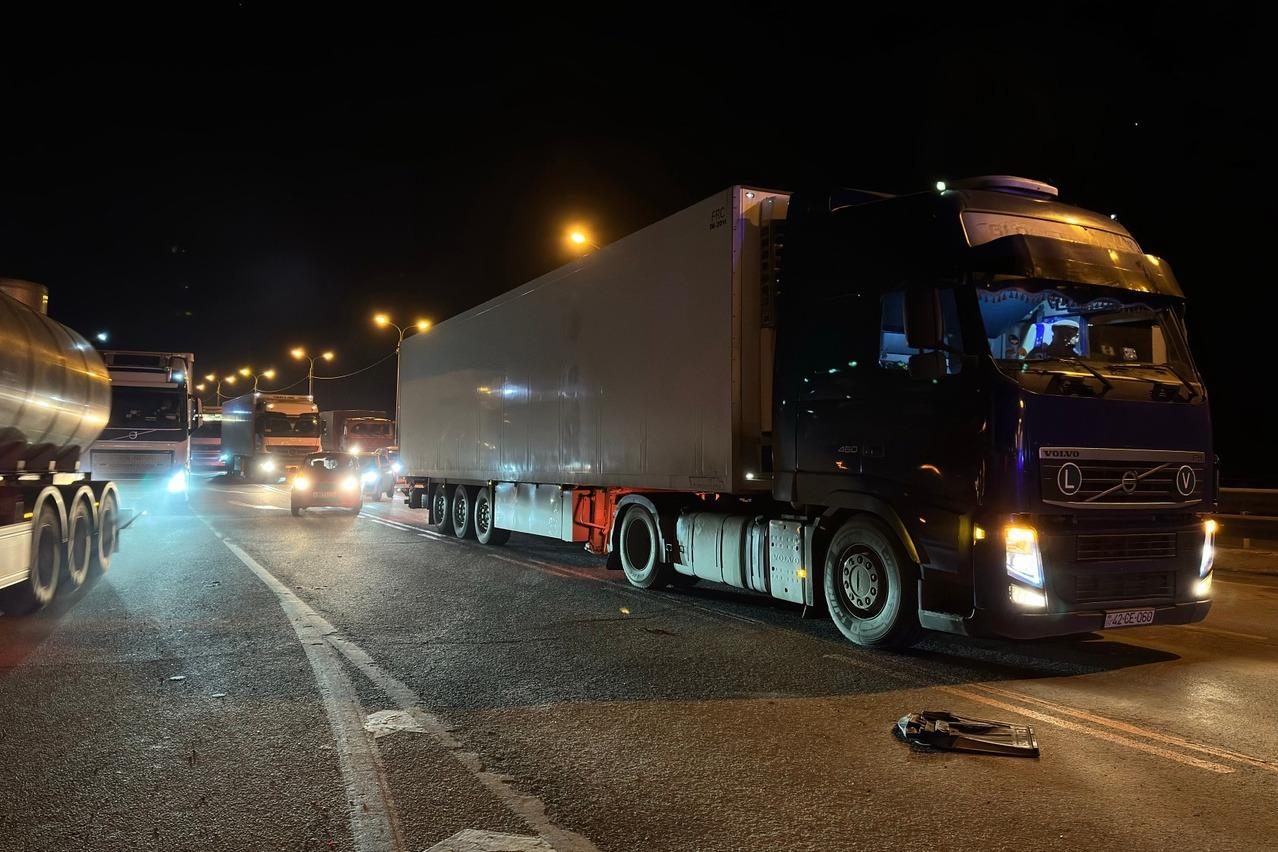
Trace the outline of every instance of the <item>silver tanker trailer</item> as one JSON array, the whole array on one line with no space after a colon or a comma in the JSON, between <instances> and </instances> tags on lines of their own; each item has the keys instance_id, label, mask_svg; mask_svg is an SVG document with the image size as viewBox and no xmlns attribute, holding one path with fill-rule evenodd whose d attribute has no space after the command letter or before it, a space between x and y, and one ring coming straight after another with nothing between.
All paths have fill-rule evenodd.
<instances>
[{"instance_id":1,"label":"silver tanker trailer","mask_svg":"<svg viewBox=\"0 0 1278 852\"><path fill-rule=\"evenodd\" d=\"M101 358L82 336L46 316L47 292L44 286L14 279L0 279L0 611L10 614L27 614L49 603L59 588L75 590L93 573L105 572L117 547L120 520L119 497L114 482L96 481L80 469L81 452L98 436L109 419L111 394L110 378Z\"/></svg>"}]
</instances>

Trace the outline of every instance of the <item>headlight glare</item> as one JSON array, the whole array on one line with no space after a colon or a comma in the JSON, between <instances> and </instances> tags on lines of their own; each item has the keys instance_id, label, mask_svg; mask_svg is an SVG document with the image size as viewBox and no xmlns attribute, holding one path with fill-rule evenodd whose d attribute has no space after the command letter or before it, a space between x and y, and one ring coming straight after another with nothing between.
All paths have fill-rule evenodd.
<instances>
[{"instance_id":1,"label":"headlight glare","mask_svg":"<svg viewBox=\"0 0 1278 852\"><path fill-rule=\"evenodd\" d=\"M296 476L293 480L292 485L293 489L299 491L306 491L310 489L311 485L310 481L305 476Z\"/></svg>"},{"instance_id":2,"label":"headlight glare","mask_svg":"<svg viewBox=\"0 0 1278 852\"><path fill-rule=\"evenodd\" d=\"M169 493L180 493L185 491L187 487L187 473L183 470L178 470L169 479L167 485L167 489Z\"/></svg>"},{"instance_id":3,"label":"headlight glare","mask_svg":"<svg viewBox=\"0 0 1278 852\"><path fill-rule=\"evenodd\" d=\"M341 488L346 491L352 491L359 487L359 483L355 476L348 476L341 481Z\"/></svg>"},{"instance_id":4,"label":"headlight glare","mask_svg":"<svg viewBox=\"0 0 1278 852\"><path fill-rule=\"evenodd\" d=\"M362 478L363 482L368 483L372 483L376 481L379 475L374 471L370 471L363 472Z\"/></svg>"},{"instance_id":5,"label":"headlight glare","mask_svg":"<svg viewBox=\"0 0 1278 852\"><path fill-rule=\"evenodd\" d=\"M1204 540L1200 560L1200 578L1206 578L1211 571L1214 563L1215 548L1214 543L1215 535L1219 528L1218 522L1210 519L1204 522Z\"/></svg>"}]
</instances>

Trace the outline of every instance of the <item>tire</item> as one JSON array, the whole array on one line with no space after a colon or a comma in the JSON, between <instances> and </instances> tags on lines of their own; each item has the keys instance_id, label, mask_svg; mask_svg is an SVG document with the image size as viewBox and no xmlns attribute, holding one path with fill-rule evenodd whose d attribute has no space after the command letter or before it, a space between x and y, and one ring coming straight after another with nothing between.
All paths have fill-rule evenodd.
<instances>
[{"instance_id":1,"label":"tire","mask_svg":"<svg viewBox=\"0 0 1278 852\"><path fill-rule=\"evenodd\" d=\"M119 513L117 497L113 491L104 494L100 501L98 513L98 524L94 534L92 551L91 572L99 576L106 573L109 569L113 555L118 546L119 522Z\"/></svg>"},{"instance_id":2,"label":"tire","mask_svg":"<svg viewBox=\"0 0 1278 852\"><path fill-rule=\"evenodd\" d=\"M63 578L65 582L61 589L62 593L73 592L83 586L89 574L93 559L94 545L94 533L91 509L85 499L76 499L68 515L68 538L64 563Z\"/></svg>"},{"instance_id":3,"label":"tire","mask_svg":"<svg viewBox=\"0 0 1278 852\"><path fill-rule=\"evenodd\" d=\"M302 509L301 507L294 505L291 508L291 513L293 517L300 517Z\"/></svg>"},{"instance_id":4,"label":"tire","mask_svg":"<svg viewBox=\"0 0 1278 852\"><path fill-rule=\"evenodd\" d=\"M352 516L358 516L362 510L362 502L348 510Z\"/></svg>"},{"instance_id":5,"label":"tire","mask_svg":"<svg viewBox=\"0 0 1278 852\"><path fill-rule=\"evenodd\" d=\"M501 546L506 544L510 536L510 531L493 526L495 516L491 488L485 487L477 490L474 501L474 515L473 526L476 538L482 545Z\"/></svg>"},{"instance_id":6,"label":"tire","mask_svg":"<svg viewBox=\"0 0 1278 852\"><path fill-rule=\"evenodd\" d=\"M25 580L0 592L0 609L15 615L29 614L45 606L54 598L63 569L64 550L61 540L61 522L58 511L50 502L45 502L32 527L32 542L29 574Z\"/></svg>"},{"instance_id":7,"label":"tire","mask_svg":"<svg viewBox=\"0 0 1278 852\"><path fill-rule=\"evenodd\" d=\"M429 527L437 533L451 535L452 531L451 516L451 493L445 484L439 483L434 486L429 506Z\"/></svg>"},{"instance_id":8,"label":"tire","mask_svg":"<svg viewBox=\"0 0 1278 852\"><path fill-rule=\"evenodd\" d=\"M468 486L457 486L452 495L450 516L452 523L452 532L455 537L474 539L476 535L473 520L474 493L476 489Z\"/></svg>"},{"instance_id":9,"label":"tire","mask_svg":"<svg viewBox=\"0 0 1278 852\"><path fill-rule=\"evenodd\" d=\"M825 597L831 618L842 634L854 644L878 648L905 648L917 641L922 632L918 619L917 583L918 569L906 556L898 537L878 521L863 516L851 518L834 534L826 553L823 575Z\"/></svg>"},{"instance_id":10,"label":"tire","mask_svg":"<svg viewBox=\"0 0 1278 852\"><path fill-rule=\"evenodd\" d=\"M621 521L617 536L617 542L622 569L627 579L633 586L646 589L663 587L669 583L672 569L659 561L660 541L656 520L645 507L638 505L628 507Z\"/></svg>"}]
</instances>

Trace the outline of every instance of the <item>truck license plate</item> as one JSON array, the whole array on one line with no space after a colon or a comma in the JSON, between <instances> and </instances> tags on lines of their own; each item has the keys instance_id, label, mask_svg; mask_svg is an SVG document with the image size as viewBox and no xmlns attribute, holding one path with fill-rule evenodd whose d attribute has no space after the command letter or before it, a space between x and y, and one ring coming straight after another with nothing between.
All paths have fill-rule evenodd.
<instances>
[{"instance_id":1,"label":"truck license plate","mask_svg":"<svg viewBox=\"0 0 1278 852\"><path fill-rule=\"evenodd\" d=\"M1153 624L1156 611L1152 608L1116 611L1106 611L1103 629L1139 626Z\"/></svg>"},{"instance_id":2,"label":"truck license plate","mask_svg":"<svg viewBox=\"0 0 1278 852\"><path fill-rule=\"evenodd\" d=\"M317 491L313 493L314 498L329 499L334 498L338 496L336 492L330 491Z\"/></svg>"}]
</instances>

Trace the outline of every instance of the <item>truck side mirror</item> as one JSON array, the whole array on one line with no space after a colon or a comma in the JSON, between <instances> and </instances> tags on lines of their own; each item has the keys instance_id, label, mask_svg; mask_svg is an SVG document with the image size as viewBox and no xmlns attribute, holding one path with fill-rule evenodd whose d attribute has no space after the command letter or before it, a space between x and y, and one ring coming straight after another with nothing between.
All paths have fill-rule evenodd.
<instances>
[{"instance_id":1,"label":"truck side mirror","mask_svg":"<svg viewBox=\"0 0 1278 852\"><path fill-rule=\"evenodd\" d=\"M203 412L204 406L201 398L195 396L193 400L192 423L192 428L198 428L202 423Z\"/></svg>"},{"instance_id":2,"label":"truck side mirror","mask_svg":"<svg viewBox=\"0 0 1278 852\"><path fill-rule=\"evenodd\" d=\"M939 292L934 288L912 288L905 291L904 298L903 317L906 341L911 348L920 350L942 349L942 316Z\"/></svg>"}]
</instances>

